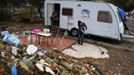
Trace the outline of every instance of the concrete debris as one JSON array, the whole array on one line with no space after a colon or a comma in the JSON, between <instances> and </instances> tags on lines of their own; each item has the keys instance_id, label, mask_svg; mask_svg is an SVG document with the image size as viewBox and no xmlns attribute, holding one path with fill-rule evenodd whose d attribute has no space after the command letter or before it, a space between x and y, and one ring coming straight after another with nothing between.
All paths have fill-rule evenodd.
<instances>
[{"instance_id":1,"label":"concrete debris","mask_svg":"<svg viewBox=\"0 0 134 75\"><path fill-rule=\"evenodd\" d=\"M51 74L51 75L55 75L55 74L49 67L45 67L45 71Z\"/></svg>"},{"instance_id":2,"label":"concrete debris","mask_svg":"<svg viewBox=\"0 0 134 75\"><path fill-rule=\"evenodd\" d=\"M12 46L12 51L11 51L13 55L15 55L16 57L17 53L18 48L14 46Z\"/></svg>"},{"instance_id":3,"label":"concrete debris","mask_svg":"<svg viewBox=\"0 0 134 75\"><path fill-rule=\"evenodd\" d=\"M39 51L36 53L40 56L44 56L46 53L46 51Z\"/></svg>"},{"instance_id":4,"label":"concrete debris","mask_svg":"<svg viewBox=\"0 0 134 75\"><path fill-rule=\"evenodd\" d=\"M24 64L25 62L28 67L32 67L34 65L32 61L25 57L24 56L22 60L24 61Z\"/></svg>"},{"instance_id":5,"label":"concrete debris","mask_svg":"<svg viewBox=\"0 0 134 75\"><path fill-rule=\"evenodd\" d=\"M21 67L27 71L29 70L28 66L26 65L27 64L22 61L19 62L19 63Z\"/></svg>"},{"instance_id":6,"label":"concrete debris","mask_svg":"<svg viewBox=\"0 0 134 75\"><path fill-rule=\"evenodd\" d=\"M36 62L36 66L40 71L44 71L43 64L37 63Z\"/></svg>"},{"instance_id":7,"label":"concrete debris","mask_svg":"<svg viewBox=\"0 0 134 75\"><path fill-rule=\"evenodd\" d=\"M84 74L87 75L91 75L88 73Z\"/></svg>"},{"instance_id":8,"label":"concrete debris","mask_svg":"<svg viewBox=\"0 0 134 75\"><path fill-rule=\"evenodd\" d=\"M5 52L1 52L1 56L4 57L5 57Z\"/></svg>"},{"instance_id":9,"label":"concrete debris","mask_svg":"<svg viewBox=\"0 0 134 75\"><path fill-rule=\"evenodd\" d=\"M77 45L77 44L72 46L72 48L65 49L65 50L61 52L65 54L66 55L67 55L77 58L84 58L88 57L97 58L109 58L108 50L105 48L91 44L84 43L84 45L83 46L79 45Z\"/></svg>"},{"instance_id":10,"label":"concrete debris","mask_svg":"<svg viewBox=\"0 0 134 75\"><path fill-rule=\"evenodd\" d=\"M51 66L47 63L45 63L47 62L43 59L42 58L39 62L39 63L47 66Z\"/></svg>"}]
</instances>

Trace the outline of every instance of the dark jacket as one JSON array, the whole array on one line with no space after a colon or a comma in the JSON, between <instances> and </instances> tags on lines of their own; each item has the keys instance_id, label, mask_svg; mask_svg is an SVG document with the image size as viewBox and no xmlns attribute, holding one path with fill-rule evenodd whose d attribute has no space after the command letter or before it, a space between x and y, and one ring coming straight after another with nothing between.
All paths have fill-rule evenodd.
<instances>
[{"instance_id":1,"label":"dark jacket","mask_svg":"<svg viewBox=\"0 0 134 75\"><path fill-rule=\"evenodd\" d=\"M80 33L84 33L85 30L87 30L87 28L86 24L80 21L78 21L78 29Z\"/></svg>"}]
</instances>

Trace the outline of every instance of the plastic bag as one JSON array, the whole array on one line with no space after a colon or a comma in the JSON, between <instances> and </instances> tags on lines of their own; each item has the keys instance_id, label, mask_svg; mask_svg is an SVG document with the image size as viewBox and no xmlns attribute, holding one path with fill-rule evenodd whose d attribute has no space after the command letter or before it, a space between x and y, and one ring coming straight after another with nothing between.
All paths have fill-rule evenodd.
<instances>
[{"instance_id":1,"label":"plastic bag","mask_svg":"<svg viewBox=\"0 0 134 75\"><path fill-rule=\"evenodd\" d=\"M11 70L11 75L17 75L17 70L16 65L14 65Z\"/></svg>"},{"instance_id":2,"label":"plastic bag","mask_svg":"<svg viewBox=\"0 0 134 75\"><path fill-rule=\"evenodd\" d=\"M13 45L18 46L20 42L20 38L19 40L18 36L12 35L13 34L9 35L5 35L3 39L3 43L4 42L11 44L15 44Z\"/></svg>"}]
</instances>

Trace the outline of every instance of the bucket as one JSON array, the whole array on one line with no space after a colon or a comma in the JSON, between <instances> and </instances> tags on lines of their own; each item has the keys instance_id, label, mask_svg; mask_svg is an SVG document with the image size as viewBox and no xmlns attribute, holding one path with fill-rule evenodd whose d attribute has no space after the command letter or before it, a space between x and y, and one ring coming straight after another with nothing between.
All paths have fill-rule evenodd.
<instances>
[{"instance_id":1,"label":"bucket","mask_svg":"<svg viewBox=\"0 0 134 75\"><path fill-rule=\"evenodd\" d=\"M49 34L50 33L50 29L43 29L43 33L45 34Z\"/></svg>"},{"instance_id":2,"label":"bucket","mask_svg":"<svg viewBox=\"0 0 134 75\"><path fill-rule=\"evenodd\" d=\"M37 33L41 32L41 29L40 28L36 28L32 30L32 32Z\"/></svg>"}]
</instances>

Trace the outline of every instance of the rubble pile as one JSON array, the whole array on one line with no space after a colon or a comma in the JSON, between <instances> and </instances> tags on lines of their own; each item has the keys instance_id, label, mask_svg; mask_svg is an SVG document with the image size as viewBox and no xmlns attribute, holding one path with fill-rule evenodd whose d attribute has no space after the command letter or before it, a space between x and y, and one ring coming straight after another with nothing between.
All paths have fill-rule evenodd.
<instances>
[{"instance_id":1,"label":"rubble pile","mask_svg":"<svg viewBox=\"0 0 134 75\"><path fill-rule=\"evenodd\" d=\"M16 30L17 28L14 27L13 29L15 30L11 31L5 33L5 30L2 30L1 33L4 32L2 37L9 35L8 37L5 41L2 41L0 45L0 75L36 75L103 75L103 74L98 67L100 66L90 63L91 62L87 60L85 61L80 61L76 59L65 55L60 52L60 50L50 48L46 49L48 48L37 47L39 46L32 44L21 44L22 41L20 37L25 36L29 36L29 31L22 31L24 32L20 34L20 32L17 33ZM59 46L63 47L66 43L68 45L67 41L69 42L69 40L70 39L66 38L60 40L68 39L65 41L62 41L62 46L61 46L61 42L58 46L59 48ZM20 40L20 42L19 43L14 41L14 39ZM8 38L10 37L12 38L10 39ZM8 42L7 40L8 39L9 39ZM14 36L10 36L11 35L12 35ZM57 39L59 39L58 37Z\"/></svg>"},{"instance_id":2,"label":"rubble pile","mask_svg":"<svg viewBox=\"0 0 134 75\"><path fill-rule=\"evenodd\" d=\"M0 59L0 74L8 75L15 73L17 73L19 75L29 75L27 74L34 75L45 75L43 74L50 75L98 75L102 72L97 71L96 66L92 64L88 61L80 62L77 60L70 57L64 55L57 51L48 49L43 49L37 48L39 49L35 52L31 54L28 54L26 50L28 47L26 45L22 45L17 48L18 47L13 47L10 45L3 45L5 46L3 51L1 52ZM17 49L16 53L11 51L14 50Z\"/></svg>"}]
</instances>

